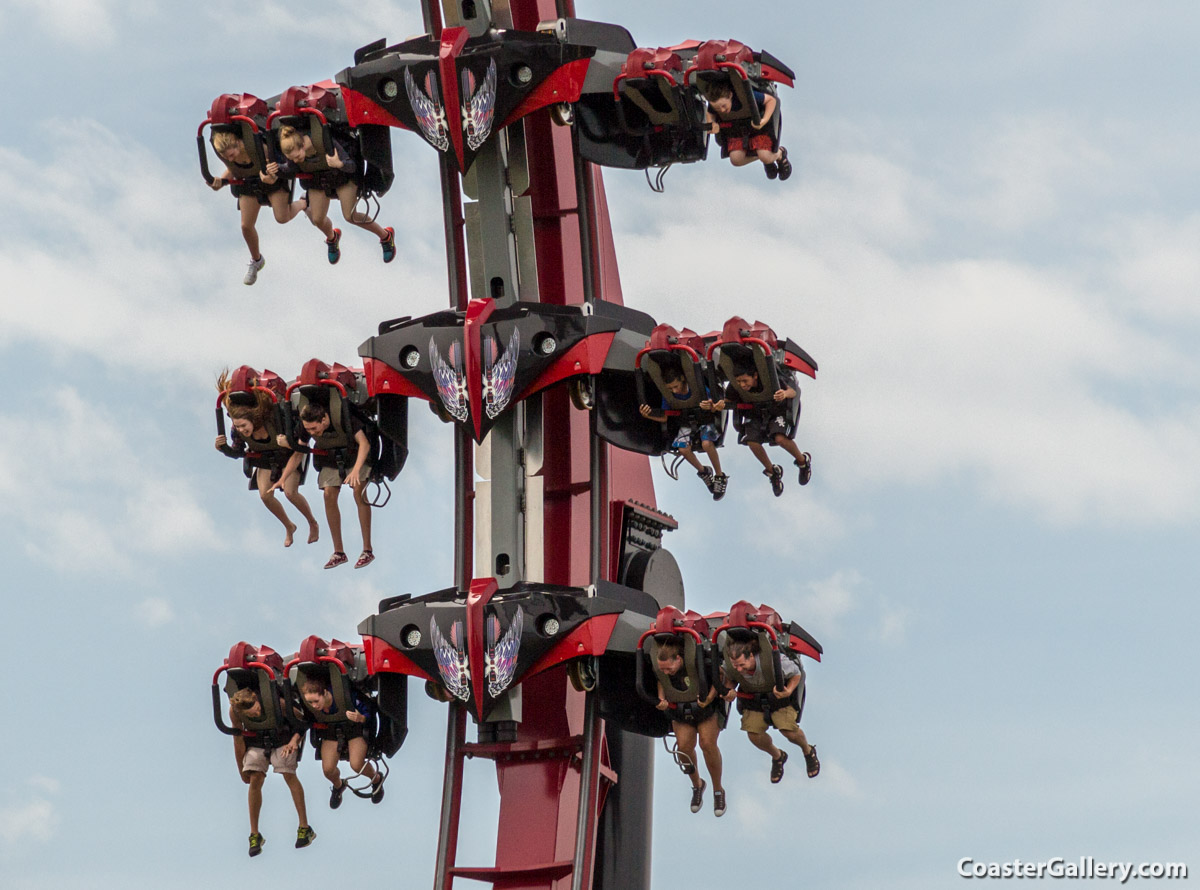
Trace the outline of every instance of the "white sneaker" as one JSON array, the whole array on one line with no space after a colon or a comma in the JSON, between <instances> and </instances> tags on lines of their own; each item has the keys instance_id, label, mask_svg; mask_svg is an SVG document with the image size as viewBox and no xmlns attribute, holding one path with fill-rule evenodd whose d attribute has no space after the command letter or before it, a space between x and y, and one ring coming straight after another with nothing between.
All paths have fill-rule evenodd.
<instances>
[{"instance_id":1,"label":"white sneaker","mask_svg":"<svg viewBox=\"0 0 1200 890\"><path fill-rule=\"evenodd\" d=\"M256 281L258 273L265 265L265 257L260 255L259 259L250 262L244 280L244 285L253 285Z\"/></svg>"}]
</instances>

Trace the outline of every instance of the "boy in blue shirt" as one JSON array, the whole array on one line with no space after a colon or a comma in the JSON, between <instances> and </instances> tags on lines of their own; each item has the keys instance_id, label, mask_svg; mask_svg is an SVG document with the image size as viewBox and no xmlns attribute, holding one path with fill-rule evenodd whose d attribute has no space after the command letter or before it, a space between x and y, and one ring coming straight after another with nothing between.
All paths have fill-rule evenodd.
<instances>
[{"instance_id":1,"label":"boy in blue shirt","mask_svg":"<svg viewBox=\"0 0 1200 890\"><path fill-rule=\"evenodd\" d=\"M713 495L714 500L720 500L726 493L728 478L722 471L716 445L720 437L711 399L700 402L701 410L681 426L671 446L696 470L698 475ZM686 400L692 397L680 366L668 364L662 370L663 383L676 399ZM667 420L665 399L657 412L643 403L638 409L643 417L665 424ZM701 448L712 463L712 468L705 467L694 453L697 447Z\"/></svg>"}]
</instances>

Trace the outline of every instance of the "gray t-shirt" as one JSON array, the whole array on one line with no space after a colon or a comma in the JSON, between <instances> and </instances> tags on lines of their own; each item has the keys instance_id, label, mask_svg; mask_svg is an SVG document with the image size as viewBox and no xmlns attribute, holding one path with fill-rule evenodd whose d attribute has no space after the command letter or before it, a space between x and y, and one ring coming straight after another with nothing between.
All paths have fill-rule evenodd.
<instances>
[{"instance_id":1,"label":"gray t-shirt","mask_svg":"<svg viewBox=\"0 0 1200 890\"><path fill-rule=\"evenodd\" d=\"M791 658L785 655L781 655L780 660L782 678L784 685L793 677L800 673L800 668ZM760 656L755 654L755 671L750 675L743 675L735 671L735 678L750 684L762 681L762 674Z\"/></svg>"}]
</instances>

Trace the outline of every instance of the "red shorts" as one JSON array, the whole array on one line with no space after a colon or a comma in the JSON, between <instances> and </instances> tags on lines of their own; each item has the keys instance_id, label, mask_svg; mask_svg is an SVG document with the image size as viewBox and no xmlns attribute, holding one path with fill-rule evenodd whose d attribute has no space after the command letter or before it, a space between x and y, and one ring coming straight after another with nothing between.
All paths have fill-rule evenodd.
<instances>
[{"instance_id":1,"label":"red shorts","mask_svg":"<svg viewBox=\"0 0 1200 890\"><path fill-rule=\"evenodd\" d=\"M759 151L761 150L770 151L772 147L772 139L770 135L764 134L759 134L749 137L749 151ZM746 139L742 137L731 137L728 138L726 145L727 151L731 153L735 151L747 151Z\"/></svg>"}]
</instances>

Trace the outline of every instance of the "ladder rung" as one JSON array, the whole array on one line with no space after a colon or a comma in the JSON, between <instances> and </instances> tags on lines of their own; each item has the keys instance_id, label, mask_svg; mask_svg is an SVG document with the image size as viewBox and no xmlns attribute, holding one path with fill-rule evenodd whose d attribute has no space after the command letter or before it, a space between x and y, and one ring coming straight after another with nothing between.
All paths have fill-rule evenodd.
<instances>
[{"instance_id":1,"label":"ladder rung","mask_svg":"<svg viewBox=\"0 0 1200 890\"><path fill-rule=\"evenodd\" d=\"M581 735L555 739L546 739L527 742L469 743L463 744L460 749L462 755L469 758L478 757L499 760L508 760L519 759L536 760L559 756L564 756L583 749L583 739Z\"/></svg>"},{"instance_id":2,"label":"ladder rung","mask_svg":"<svg viewBox=\"0 0 1200 890\"><path fill-rule=\"evenodd\" d=\"M453 867L449 870L453 876L469 879L495 883L528 878L538 878L557 879L570 874L573 867L571 859L523 867L509 868L497 866L489 867Z\"/></svg>"}]
</instances>

